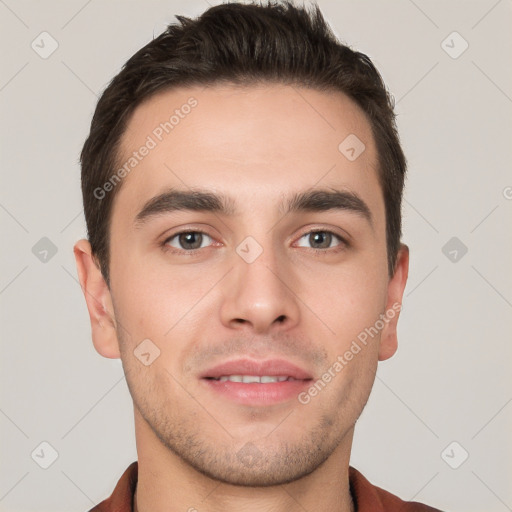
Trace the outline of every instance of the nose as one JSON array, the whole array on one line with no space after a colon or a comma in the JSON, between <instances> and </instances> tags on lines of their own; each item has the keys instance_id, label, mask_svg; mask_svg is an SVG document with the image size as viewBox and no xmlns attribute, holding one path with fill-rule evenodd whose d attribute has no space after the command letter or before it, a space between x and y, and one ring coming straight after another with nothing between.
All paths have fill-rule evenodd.
<instances>
[{"instance_id":1,"label":"nose","mask_svg":"<svg viewBox=\"0 0 512 512\"><path fill-rule=\"evenodd\" d=\"M265 250L255 261L249 264L236 254L234 256L234 267L224 282L223 301L221 308L221 319L223 324L232 329L245 329L254 334L264 334L287 330L298 324L300 311L297 296L292 288L293 278L290 267L283 261L279 264L276 257L269 250Z\"/></svg>"}]
</instances>

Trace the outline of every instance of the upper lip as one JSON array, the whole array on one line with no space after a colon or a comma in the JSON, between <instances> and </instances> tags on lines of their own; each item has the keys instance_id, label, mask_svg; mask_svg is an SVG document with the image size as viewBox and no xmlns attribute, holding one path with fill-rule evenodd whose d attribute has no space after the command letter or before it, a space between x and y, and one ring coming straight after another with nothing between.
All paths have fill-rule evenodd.
<instances>
[{"instance_id":1,"label":"upper lip","mask_svg":"<svg viewBox=\"0 0 512 512\"><path fill-rule=\"evenodd\" d=\"M247 359L238 359L225 362L215 366L207 370L200 375L201 378L218 378L223 376L238 375L265 376L284 376L291 377L297 380L303 380L312 379L312 376L305 370L285 360L279 359L273 359L262 361Z\"/></svg>"}]
</instances>

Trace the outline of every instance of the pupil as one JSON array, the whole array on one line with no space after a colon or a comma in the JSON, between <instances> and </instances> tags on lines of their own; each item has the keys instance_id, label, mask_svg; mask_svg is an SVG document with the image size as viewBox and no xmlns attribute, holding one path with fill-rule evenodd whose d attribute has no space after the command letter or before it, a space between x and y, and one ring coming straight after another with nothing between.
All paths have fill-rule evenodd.
<instances>
[{"instance_id":1,"label":"pupil","mask_svg":"<svg viewBox=\"0 0 512 512\"><path fill-rule=\"evenodd\" d=\"M317 232L310 235L312 238L312 245L316 243L320 244L320 246L324 248L328 248L330 245L330 234L325 232Z\"/></svg>"},{"instance_id":2,"label":"pupil","mask_svg":"<svg viewBox=\"0 0 512 512\"><path fill-rule=\"evenodd\" d=\"M200 248L202 239L202 233L185 233L180 235L180 243L184 248L188 248L193 249Z\"/></svg>"}]
</instances>

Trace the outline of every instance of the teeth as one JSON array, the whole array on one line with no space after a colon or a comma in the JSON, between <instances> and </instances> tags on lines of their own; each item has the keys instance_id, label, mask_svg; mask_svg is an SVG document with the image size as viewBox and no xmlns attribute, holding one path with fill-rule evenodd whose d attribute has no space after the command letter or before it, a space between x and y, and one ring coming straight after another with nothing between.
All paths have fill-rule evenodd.
<instances>
[{"instance_id":1,"label":"teeth","mask_svg":"<svg viewBox=\"0 0 512 512\"><path fill-rule=\"evenodd\" d=\"M242 382L245 383L259 383L261 382L260 377L256 376L243 376L242 378Z\"/></svg>"},{"instance_id":2,"label":"teeth","mask_svg":"<svg viewBox=\"0 0 512 512\"><path fill-rule=\"evenodd\" d=\"M266 376L262 376L260 379L260 382L263 383L267 383L280 382L280 378L284 380L287 380L283 377Z\"/></svg>"},{"instance_id":3,"label":"teeth","mask_svg":"<svg viewBox=\"0 0 512 512\"><path fill-rule=\"evenodd\" d=\"M243 377L240 375L234 375L232 376L228 376L227 375L226 380L233 382L241 382L243 381Z\"/></svg>"},{"instance_id":4,"label":"teeth","mask_svg":"<svg viewBox=\"0 0 512 512\"><path fill-rule=\"evenodd\" d=\"M265 376L241 375L231 375L229 376L222 376L216 380L218 380L221 382L226 382L228 381L242 383L263 383L261 384L270 383L280 382L287 381L295 381L296 379L286 376Z\"/></svg>"}]
</instances>

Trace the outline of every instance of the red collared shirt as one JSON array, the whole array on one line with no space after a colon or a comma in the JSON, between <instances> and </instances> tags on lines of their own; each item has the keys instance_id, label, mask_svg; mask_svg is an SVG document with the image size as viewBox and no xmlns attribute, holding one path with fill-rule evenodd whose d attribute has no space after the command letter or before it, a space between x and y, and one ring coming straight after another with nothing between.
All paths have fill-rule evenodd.
<instances>
[{"instance_id":1,"label":"red collared shirt","mask_svg":"<svg viewBox=\"0 0 512 512\"><path fill-rule=\"evenodd\" d=\"M373 485L356 469L349 467L349 474L350 489L354 503L356 512L442 512L439 510L417 502L406 502L386 491ZM138 477L138 462L133 462L125 471L116 486L110 498L103 501L93 508L89 512L133 512L133 499Z\"/></svg>"}]
</instances>

